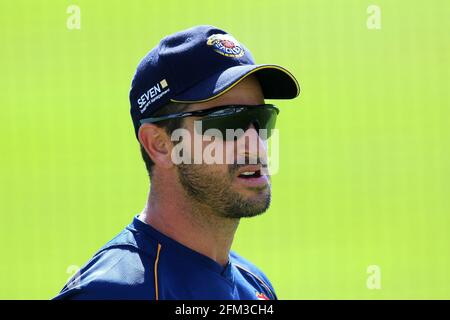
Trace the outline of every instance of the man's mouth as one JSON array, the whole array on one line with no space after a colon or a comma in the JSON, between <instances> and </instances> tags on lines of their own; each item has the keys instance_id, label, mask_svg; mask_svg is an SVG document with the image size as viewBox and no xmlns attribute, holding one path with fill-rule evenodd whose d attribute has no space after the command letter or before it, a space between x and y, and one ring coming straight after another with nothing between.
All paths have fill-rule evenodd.
<instances>
[{"instance_id":1,"label":"man's mouth","mask_svg":"<svg viewBox=\"0 0 450 320\"><path fill-rule=\"evenodd\" d=\"M259 165L249 165L251 166L246 166L240 169L237 174L237 179L241 185L248 187L259 187L267 185L269 182L269 177L262 172L262 167Z\"/></svg>"},{"instance_id":2,"label":"man's mouth","mask_svg":"<svg viewBox=\"0 0 450 320\"><path fill-rule=\"evenodd\" d=\"M258 170L254 171L247 171L243 172L237 176L240 178L248 179L249 178L256 178L261 176L261 170Z\"/></svg>"}]
</instances>

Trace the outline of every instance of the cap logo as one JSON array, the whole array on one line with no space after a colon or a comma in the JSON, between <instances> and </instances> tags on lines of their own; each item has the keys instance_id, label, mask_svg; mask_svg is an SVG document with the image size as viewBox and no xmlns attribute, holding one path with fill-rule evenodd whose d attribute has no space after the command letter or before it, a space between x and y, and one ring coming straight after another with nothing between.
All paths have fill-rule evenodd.
<instances>
[{"instance_id":1,"label":"cap logo","mask_svg":"<svg viewBox=\"0 0 450 320\"><path fill-rule=\"evenodd\" d=\"M151 87L137 99L138 106L141 113L145 112L148 106L154 102L159 99L170 91L168 84L166 79L162 79L162 80Z\"/></svg>"},{"instance_id":2,"label":"cap logo","mask_svg":"<svg viewBox=\"0 0 450 320\"><path fill-rule=\"evenodd\" d=\"M232 57L236 58L241 57L245 54L244 50L237 40L229 34L214 34L209 36L207 40L207 45L212 47L214 51L218 53L227 57Z\"/></svg>"}]
</instances>

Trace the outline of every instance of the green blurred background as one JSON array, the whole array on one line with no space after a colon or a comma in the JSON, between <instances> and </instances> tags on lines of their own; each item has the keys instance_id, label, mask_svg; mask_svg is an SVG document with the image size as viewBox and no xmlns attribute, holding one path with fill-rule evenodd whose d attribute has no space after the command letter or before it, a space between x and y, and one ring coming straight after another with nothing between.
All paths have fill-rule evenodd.
<instances>
[{"instance_id":1,"label":"green blurred background","mask_svg":"<svg viewBox=\"0 0 450 320\"><path fill-rule=\"evenodd\" d=\"M273 199L271 209L264 216L242 221L233 248L260 267L268 275L281 299L359 299L450 298L450 199L450 36L450 1L341 0L175 1L99 1L1 0L0 5L0 180L0 240L1 246L0 299L48 299L57 294L77 266L81 266L105 243L121 230L143 207L148 192L148 182L129 115L128 91L137 62L165 35L199 24L213 24L230 32L251 50L258 63L275 63L285 66L298 77L303 91L300 98L292 101L276 101L282 110L279 121L281 148L279 173L273 178ZM374 4L381 8L381 30L367 29L368 6ZM382 288L373 290L366 286L369 265L380 266ZM67 29L67 8L73 4L80 8L81 29Z\"/></svg>"}]
</instances>

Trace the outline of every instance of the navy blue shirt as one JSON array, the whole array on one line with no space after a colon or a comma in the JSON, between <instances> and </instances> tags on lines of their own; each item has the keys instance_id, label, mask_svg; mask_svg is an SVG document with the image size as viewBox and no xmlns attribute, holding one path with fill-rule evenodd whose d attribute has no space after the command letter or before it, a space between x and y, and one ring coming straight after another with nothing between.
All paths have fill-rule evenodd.
<instances>
[{"instance_id":1,"label":"navy blue shirt","mask_svg":"<svg viewBox=\"0 0 450 320\"><path fill-rule=\"evenodd\" d=\"M99 250L93 257L64 287L55 299L142 299L146 300L171 299L190 299L197 300L204 299L209 300L222 299L226 300L245 299L256 300L277 299L272 286L268 279L257 267L234 252L230 251L228 264L224 267L208 257L193 250L164 235L149 225L139 220L136 215L131 223L118 235Z\"/></svg>"}]
</instances>

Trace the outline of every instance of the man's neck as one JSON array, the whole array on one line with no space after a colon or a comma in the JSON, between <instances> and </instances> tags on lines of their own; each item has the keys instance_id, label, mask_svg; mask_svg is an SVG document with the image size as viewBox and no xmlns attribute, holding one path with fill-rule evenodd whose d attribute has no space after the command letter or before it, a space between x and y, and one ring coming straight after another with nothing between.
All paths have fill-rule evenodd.
<instances>
[{"instance_id":1,"label":"man's neck","mask_svg":"<svg viewBox=\"0 0 450 320\"><path fill-rule=\"evenodd\" d=\"M228 258L234 236L239 223L239 219L230 219L219 216L209 208L201 204L189 200L183 192L181 197L174 197L174 194L164 193L151 190L149 194L146 206L138 218L153 227L160 232L189 248L210 258L224 267L228 262Z\"/></svg>"}]
</instances>

